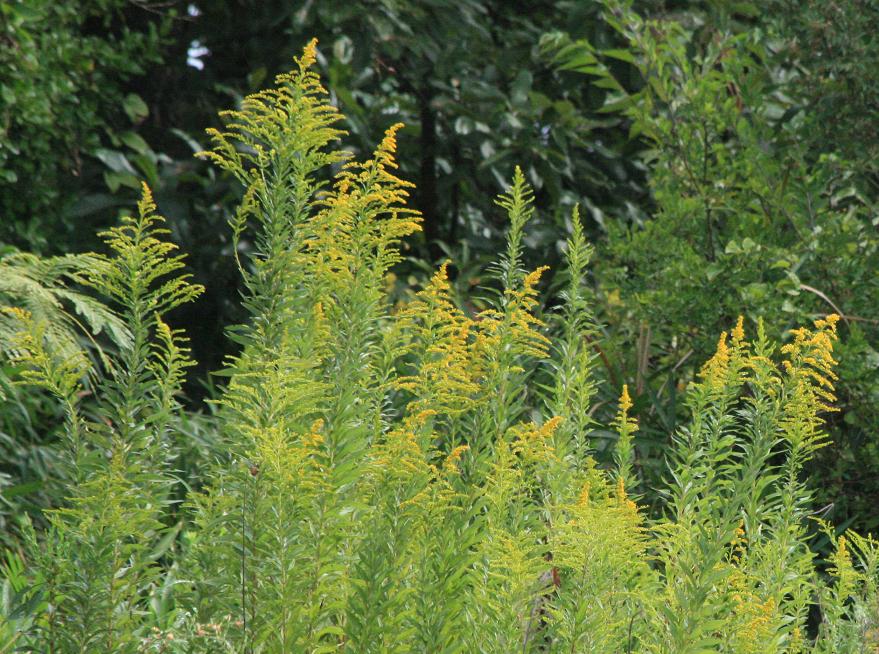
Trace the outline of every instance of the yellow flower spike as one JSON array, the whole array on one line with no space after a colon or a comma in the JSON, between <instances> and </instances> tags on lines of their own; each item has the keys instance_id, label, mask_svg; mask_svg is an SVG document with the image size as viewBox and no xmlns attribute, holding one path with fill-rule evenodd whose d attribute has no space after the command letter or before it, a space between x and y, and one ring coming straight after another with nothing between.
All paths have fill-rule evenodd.
<instances>
[{"instance_id":1,"label":"yellow flower spike","mask_svg":"<svg viewBox=\"0 0 879 654\"><path fill-rule=\"evenodd\" d=\"M526 276L523 281L523 294L528 294L537 284L540 280L544 272L550 270L549 266L540 266Z\"/></svg>"},{"instance_id":2,"label":"yellow flower spike","mask_svg":"<svg viewBox=\"0 0 879 654\"><path fill-rule=\"evenodd\" d=\"M793 341L780 348L785 357L782 364L786 377L785 384L790 391L783 423L785 437L792 446L803 453L807 459L813 452L827 444L826 434L821 431L820 412L835 411L834 381L838 378L834 369L833 347L837 338L835 327L838 317L834 315L827 318L815 320L815 331L802 328L792 331Z\"/></svg>"},{"instance_id":3,"label":"yellow flower spike","mask_svg":"<svg viewBox=\"0 0 879 654\"><path fill-rule=\"evenodd\" d=\"M470 337L472 321L453 303L448 278L448 261L439 267L430 280L414 299L398 313L398 329L413 336L404 349L414 355L413 374L399 377L393 383L396 388L412 393L414 397L407 410L407 414L416 415L422 408L430 407L443 416L456 416L470 409L478 399L480 389L478 381L482 373L481 362L475 357Z\"/></svg>"},{"instance_id":4,"label":"yellow flower spike","mask_svg":"<svg viewBox=\"0 0 879 654\"><path fill-rule=\"evenodd\" d=\"M411 429L415 429L426 425L429 419L437 415L437 411L433 409L425 409L420 411L416 414L407 416L404 422L407 427Z\"/></svg>"},{"instance_id":5,"label":"yellow flower spike","mask_svg":"<svg viewBox=\"0 0 879 654\"><path fill-rule=\"evenodd\" d=\"M837 314L829 314L823 319L816 320L814 324L816 328L820 329L824 329L826 328L834 332L836 331L836 326L841 317Z\"/></svg>"},{"instance_id":6,"label":"yellow flower spike","mask_svg":"<svg viewBox=\"0 0 879 654\"><path fill-rule=\"evenodd\" d=\"M613 455L617 466L617 474L624 483L636 483L633 467L635 454L633 444L633 436L639 429L637 420L629 416L629 410L634 406L628 390L628 385L624 384L620 395L618 412L612 424L616 429L619 437L615 446Z\"/></svg>"},{"instance_id":7,"label":"yellow flower spike","mask_svg":"<svg viewBox=\"0 0 879 654\"><path fill-rule=\"evenodd\" d=\"M324 442L324 437L317 431L313 430L302 438L302 442L305 447L309 449L315 448L319 445Z\"/></svg>"},{"instance_id":8,"label":"yellow flower spike","mask_svg":"<svg viewBox=\"0 0 879 654\"><path fill-rule=\"evenodd\" d=\"M438 411L431 409L427 409L420 412L417 416L417 420L423 424L431 417L437 415Z\"/></svg>"},{"instance_id":9,"label":"yellow flower spike","mask_svg":"<svg viewBox=\"0 0 879 654\"><path fill-rule=\"evenodd\" d=\"M450 261L446 260L440 266L432 278L429 286L433 287L438 291L446 291L449 289L448 278L448 268L450 264Z\"/></svg>"},{"instance_id":10,"label":"yellow flower spike","mask_svg":"<svg viewBox=\"0 0 879 654\"><path fill-rule=\"evenodd\" d=\"M144 215L146 214L155 212L157 208L155 204L151 190L145 181L141 183L142 190L142 196L138 203L139 212Z\"/></svg>"},{"instance_id":11,"label":"yellow flower spike","mask_svg":"<svg viewBox=\"0 0 879 654\"><path fill-rule=\"evenodd\" d=\"M700 374L711 388L716 389L722 388L726 380L730 362L730 351L727 342L728 335L726 331L722 332L718 341L716 353L703 367Z\"/></svg>"},{"instance_id":12,"label":"yellow flower spike","mask_svg":"<svg viewBox=\"0 0 879 654\"><path fill-rule=\"evenodd\" d=\"M804 641L803 640L802 632L799 626L795 626L791 634L790 645L789 643L788 651L792 654L799 654L802 650Z\"/></svg>"},{"instance_id":13,"label":"yellow flower spike","mask_svg":"<svg viewBox=\"0 0 879 654\"><path fill-rule=\"evenodd\" d=\"M316 50L318 42L318 38L314 38L309 41L309 43L304 47L302 56L294 59L301 69L309 69L316 61Z\"/></svg>"},{"instance_id":14,"label":"yellow flower spike","mask_svg":"<svg viewBox=\"0 0 879 654\"><path fill-rule=\"evenodd\" d=\"M717 350L717 354L719 359L725 363L729 361L729 352L727 342L727 332L723 331L718 341Z\"/></svg>"},{"instance_id":15,"label":"yellow flower spike","mask_svg":"<svg viewBox=\"0 0 879 654\"><path fill-rule=\"evenodd\" d=\"M738 526L730 543L732 550L731 561L736 565L741 559L746 550L747 540L746 534L744 528L744 521L740 521Z\"/></svg>"},{"instance_id":16,"label":"yellow flower spike","mask_svg":"<svg viewBox=\"0 0 879 654\"><path fill-rule=\"evenodd\" d=\"M774 623L777 618L777 605L775 600L771 597L763 601L743 584L741 580L732 587L741 589L741 592L735 592L731 594L731 598L736 604L736 613L742 620L734 633L735 641L735 651L745 654L760 654L765 651L765 643L769 642L778 627Z\"/></svg>"},{"instance_id":17,"label":"yellow flower spike","mask_svg":"<svg viewBox=\"0 0 879 654\"><path fill-rule=\"evenodd\" d=\"M453 449L447 456L443 464L443 470L447 473L458 472L457 464L461 459L464 453L470 450L469 445L462 445Z\"/></svg>"},{"instance_id":18,"label":"yellow flower spike","mask_svg":"<svg viewBox=\"0 0 879 654\"><path fill-rule=\"evenodd\" d=\"M26 322L30 320L32 316L31 312L19 307L5 306L0 309L2 312L12 316L17 320L21 322Z\"/></svg>"},{"instance_id":19,"label":"yellow flower spike","mask_svg":"<svg viewBox=\"0 0 879 654\"><path fill-rule=\"evenodd\" d=\"M746 541L744 526L744 521L740 521L739 525L736 530L733 541L733 544L737 544L742 543Z\"/></svg>"},{"instance_id":20,"label":"yellow flower spike","mask_svg":"<svg viewBox=\"0 0 879 654\"><path fill-rule=\"evenodd\" d=\"M538 303L536 285L547 268L543 266L524 276L520 288L505 289L509 301L504 313L489 309L480 312L477 320L482 335L477 337L477 349L481 351L490 350L500 342L500 336L506 328L514 342L517 353L541 359L548 355L550 340L539 331L545 324L532 313Z\"/></svg>"},{"instance_id":21,"label":"yellow flower spike","mask_svg":"<svg viewBox=\"0 0 879 654\"><path fill-rule=\"evenodd\" d=\"M540 428L539 433L541 438L546 439L550 438L554 433L563 420L563 416L555 416L551 418Z\"/></svg>"},{"instance_id":22,"label":"yellow flower spike","mask_svg":"<svg viewBox=\"0 0 879 654\"><path fill-rule=\"evenodd\" d=\"M743 316L739 315L736 325L732 331L731 335L733 344L737 345L743 342L745 337L743 325Z\"/></svg>"},{"instance_id":23,"label":"yellow flower spike","mask_svg":"<svg viewBox=\"0 0 879 654\"><path fill-rule=\"evenodd\" d=\"M396 133L405 126L403 123L396 123L387 129L379 149L382 152L390 154L395 153L397 148ZM395 168L396 164L391 161L387 163L392 163Z\"/></svg>"},{"instance_id":24,"label":"yellow flower spike","mask_svg":"<svg viewBox=\"0 0 879 654\"><path fill-rule=\"evenodd\" d=\"M588 506L590 500L591 484L587 480L584 484L579 495L578 500L578 505L582 507Z\"/></svg>"},{"instance_id":25,"label":"yellow flower spike","mask_svg":"<svg viewBox=\"0 0 879 654\"><path fill-rule=\"evenodd\" d=\"M637 505L628 497L625 484L625 479L622 475L618 475L616 483L616 498L620 507L628 511L637 512Z\"/></svg>"},{"instance_id":26,"label":"yellow flower spike","mask_svg":"<svg viewBox=\"0 0 879 654\"><path fill-rule=\"evenodd\" d=\"M628 410L632 408L633 404L630 396L628 390L627 384L623 384L622 391L619 401L620 413L627 414Z\"/></svg>"}]
</instances>

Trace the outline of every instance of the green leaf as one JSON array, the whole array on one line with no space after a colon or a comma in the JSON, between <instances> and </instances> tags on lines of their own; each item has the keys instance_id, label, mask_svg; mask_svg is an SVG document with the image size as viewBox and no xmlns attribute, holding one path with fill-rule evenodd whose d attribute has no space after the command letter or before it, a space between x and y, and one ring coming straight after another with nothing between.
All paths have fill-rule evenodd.
<instances>
[{"instance_id":1,"label":"green leaf","mask_svg":"<svg viewBox=\"0 0 879 654\"><path fill-rule=\"evenodd\" d=\"M608 57L622 61L633 65L637 65L637 62L631 51L626 49L610 49L606 50L602 50L602 54Z\"/></svg>"},{"instance_id":2,"label":"green leaf","mask_svg":"<svg viewBox=\"0 0 879 654\"><path fill-rule=\"evenodd\" d=\"M133 123L137 123L146 118L149 114L149 110L147 105L139 95L130 92L123 100L123 108L128 117Z\"/></svg>"},{"instance_id":3,"label":"green leaf","mask_svg":"<svg viewBox=\"0 0 879 654\"><path fill-rule=\"evenodd\" d=\"M167 529L164 535L154 544L152 551L148 554L147 558L151 560L156 560L163 556L172 546L183 525L183 521L179 521L174 527Z\"/></svg>"},{"instance_id":4,"label":"green leaf","mask_svg":"<svg viewBox=\"0 0 879 654\"><path fill-rule=\"evenodd\" d=\"M127 173L120 173L108 171L104 173L104 180L111 192L115 193L122 185L135 190L140 189L140 181L136 175Z\"/></svg>"},{"instance_id":5,"label":"green leaf","mask_svg":"<svg viewBox=\"0 0 879 654\"><path fill-rule=\"evenodd\" d=\"M119 134L119 137L122 142L137 153L142 154L152 153L152 150L145 140L137 133L131 131L127 131Z\"/></svg>"},{"instance_id":6,"label":"green leaf","mask_svg":"<svg viewBox=\"0 0 879 654\"><path fill-rule=\"evenodd\" d=\"M119 151L100 148L94 151L94 155L110 169L113 173L125 173L135 175L136 171L123 153Z\"/></svg>"}]
</instances>

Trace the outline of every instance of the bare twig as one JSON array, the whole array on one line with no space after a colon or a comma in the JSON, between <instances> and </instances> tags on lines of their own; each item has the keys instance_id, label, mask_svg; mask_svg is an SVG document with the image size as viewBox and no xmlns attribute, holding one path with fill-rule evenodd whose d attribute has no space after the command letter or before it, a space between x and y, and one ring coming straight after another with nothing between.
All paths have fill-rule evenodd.
<instances>
[{"instance_id":1,"label":"bare twig","mask_svg":"<svg viewBox=\"0 0 879 654\"><path fill-rule=\"evenodd\" d=\"M642 394L644 389L645 380L649 363L649 352L651 336L650 326L646 323L641 323L640 330L637 346L637 362L636 391L638 395Z\"/></svg>"},{"instance_id":2,"label":"bare twig","mask_svg":"<svg viewBox=\"0 0 879 654\"><path fill-rule=\"evenodd\" d=\"M840 317L841 319L847 323L854 322L862 322L872 324L879 324L879 320L850 315L845 314L828 296L820 290L805 284L800 284L799 288L812 293L818 296L830 305Z\"/></svg>"}]
</instances>

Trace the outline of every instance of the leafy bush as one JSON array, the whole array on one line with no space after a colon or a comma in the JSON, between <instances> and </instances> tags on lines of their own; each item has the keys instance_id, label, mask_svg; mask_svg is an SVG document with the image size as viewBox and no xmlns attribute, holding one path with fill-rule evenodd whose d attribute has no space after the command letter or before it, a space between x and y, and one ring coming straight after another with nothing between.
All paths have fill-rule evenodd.
<instances>
[{"instance_id":1,"label":"leafy bush","mask_svg":"<svg viewBox=\"0 0 879 654\"><path fill-rule=\"evenodd\" d=\"M695 377L699 363L711 352L716 334L743 312L752 326L762 318L769 333L781 333L831 311L841 314L841 348L847 354L840 369L838 415L832 421L834 443L813 469L820 477L824 504L834 506L834 519L855 521L863 530L879 526L874 509L877 487L871 482L848 485L838 461L858 460L862 471L879 470L871 444L875 439L877 366L872 354L876 341L879 244L875 232L876 210L862 170L834 154L815 155L813 120L823 120L821 113L802 116L802 107L795 100L802 83L771 49L772 44L757 27L733 33L695 21L688 23L668 17L645 19L623 1L606 0L604 17L629 42L626 49L605 50L585 41L547 41L558 65L585 73L610 92L604 110L627 118L631 132L649 144L644 156L656 209L642 225L619 221L610 224L595 275L616 374L632 381L645 433L645 459L654 459L683 415L677 391ZM608 66L625 60L639 81L634 86ZM807 17L818 9L810 3Z\"/></svg>"},{"instance_id":2,"label":"leafy bush","mask_svg":"<svg viewBox=\"0 0 879 654\"><path fill-rule=\"evenodd\" d=\"M47 532L32 530L23 553L6 557L1 647L44 652L258 652L324 651L539 652L856 652L876 633L879 543L850 533L836 541L826 578L806 544L810 498L802 467L826 441L819 415L834 402L836 315L820 319L778 349L759 322L755 338L747 340L742 319L720 337L715 353L688 390L689 421L678 431L671 451L664 517L651 521L637 505L632 402L624 385L615 421L615 466L600 469L592 458L594 425L588 409L595 389L589 343L594 336L584 278L591 253L575 213L566 255L564 305L556 312L540 316L537 288L544 270L523 269L523 234L534 209L531 190L519 169L497 203L510 219L507 248L491 271L486 309L472 316L459 307L444 264L423 287L392 304L388 277L404 239L419 229L420 216L405 206L410 184L394 175L395 126L364 164L331 147L343 134L314 72L315 44L310 44L292 72L226 115L227 128L210 132L213 148L204 154L242 183L245 198L230 223L236 241L253 253L240 263L249 320L229 333L243 347L222 372L230 378L218 401L217 443L203 488L189 493L183 506L173 501L173 428L181 410L176 397L189 361L185 338L166 324L164 315L202 292L182 272L146 187L136 216L103 235L111 254L95 256L81 280L122 318L132 337L98 365L95 410L83 413L80 390L91 365L79 351L67 353L49 338L45 319L20 307L4 310L15 330L12 350L26 382L46 387L65 407L70 484L66 506L50 512ZM326 166L336 170L331 187L316 181ZM820 611L820 624L808 622L812 610Z\"/></svg>"},{"instance_id":3,"label":"leafy bush","mask_svg":"<svg viewBox=\"0 0 879 654\"><path fill-rule=\"evenodd\" d=\"M773 0L769 32L776 41L777 58L785 63L793 79L786 89L791 97L791 107L787 117L803 121L802 134L813 153L833 152L857 164L856 169L868 180L873 191L876 187L876 159L879 136L872 118L878 99L876 69L869 64L876 58L879 45L874 27L879 16L879 4L871 0L846 0L827 4L814 0L798 3L786 0Z\"/></svg>"},{"instance_id":4,"label":"leafy bush","mask_svg":"<svg viewBox=\"0 0 879 654\"><path fill-rule=\"evenodd\" d=\"M88 164L90 158L108 160L108 169L120 155L104 148L110 144L144 142L133 130L149 112L141 97L127 92L125 81L145 72L145 64L159 63L162 38L172 16L161 17L146 3L129 3L122 0L99 0L59 2L48 0L13 0L0 6L0 67L4 71L0 91L0 213L0 240L22 247L58 252L56 240L75 241L77 232L69 228L69 208L89 187L102 171ZM127 181L122 171L107 171L108 185Z\"/></svg>"}]
</instances>

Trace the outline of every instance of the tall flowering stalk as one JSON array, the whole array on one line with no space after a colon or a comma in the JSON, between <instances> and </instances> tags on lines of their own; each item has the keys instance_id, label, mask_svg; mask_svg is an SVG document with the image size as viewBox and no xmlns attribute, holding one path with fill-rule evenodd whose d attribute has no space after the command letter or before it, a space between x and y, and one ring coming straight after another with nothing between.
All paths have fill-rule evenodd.
<instances>
[{"instance_id":1,"label":"tall flowering stalk","mask_svg":"<svg viewBox=\"0 0 879 654\"><path fill-rule=\"evenodd\" d=\"M3 309L4 333L26 382L43 386L65 406L73 484L66 505L50 514L51 532L32 535L25 561L8 557L1 607L26 601L32 613L0 623L0 636L35 653L160 652L259 654L298 652L523 652L763 653L850 652L877 640L879 548L874 540L825 528L835 547L825 579L807 544L811 494L802 473L805 462L826 442L820 416L834 404L836 316L820 319L778 349L758 322L753 340L747 338L744 318L719 337L716 350L688 391L689 421L673 436L662 516L651 520L638 504L637 416L626 385L620 394L613 465L602 469L592 456L593 345L597 336L585 277L591 252L576 214L567 247L563 304L553 315L542 315L539 288L547 269L523 270L523 233L536 208L521 169L497 202L510 222L507 249L489 277L489 307L473 316L457 304L445 263L415 292L392 304L388 273L401 259L401 241L419 230L419 215L405 205L411 185L395 175L396 125L390 128L370 159L361 163L332 146L344 134L315 73L316 45L313 41L275 88L249 96L221 130L211 130L212 149L204 154L241 183L244 198L230 225L236 244L252 243L249 258L239 260L249 320L229 331L242 350L227 361L228 382L217 400L217 442L203 488L190 491L184 508L170 506L172 432L180 411L176 398L189 362L186 340L167 325L163 314L200 293L181 271L146 189L137 216L104 235L112 255L96 255L82 281L114 307L111 321L127 339L98 372L77 349L61 349L44 320L20 306ZM82 407L83 378L98 377L98 409ZM823 617L816 634L808 619L814 609Z\"/></svg>"}]
</instances>

